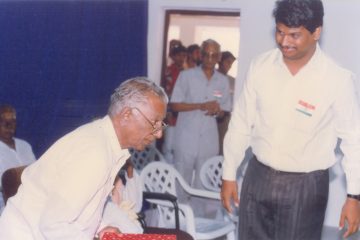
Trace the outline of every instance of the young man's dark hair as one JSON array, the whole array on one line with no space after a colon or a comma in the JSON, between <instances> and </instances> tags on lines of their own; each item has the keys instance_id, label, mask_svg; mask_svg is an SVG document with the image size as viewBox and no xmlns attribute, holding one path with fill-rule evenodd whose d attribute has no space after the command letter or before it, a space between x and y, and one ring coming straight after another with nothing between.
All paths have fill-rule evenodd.
<instances>
[{"instance_id":1,"label":"young man's dark hair","mask_svg":"<svg viewBox=\"0 0 360 240\"><path fill-rule=\"evenodd\" d=\"M191 44L193 45L189 45L187 48L187 52L190 54L194 51L198 49L199 50L200 50L200 46L197 44Z\"/></svg>"},{"instance_id":2,"label":"young man's dark hair","mask_svg":"<svg viewBox=\"0 0 360 240\"><path fill-rule=\"evenodd\" d=\"M236 58L232 53L228 51L224 51L223 53L222 51L222 56L220 62L222 62L227 59L230 58L234 59L235 61L236 59Z\"/></svg>"},{"instance_id":3,"label":"young man's dark hair","mask_svg":"<svg viewBox=\"0 0 360 240\"><path fill-rule=\"evenodd\" d=\"M292 27L296 28L302 26L306 28L310 33L314 33L315 29L323 25L323 21L324 11L322 2L319 0L280 0L276 2L276 6L273 12L273 15L275 18L276 23L282 23L288 27Z\"/></svg>"},{"instance_id":4,"label":"young man's dark hair","mask_svg":"<svg viewBox=\"0 0 360 240\"><path fill-rule=\"evenodd\" d=\"M177 54L182 52L186 53L187 51L187 50L184 46L180 45L176 46L171 50L171 51L170 55L173 56L177 55Z\"/></svg>"}]
</instances>

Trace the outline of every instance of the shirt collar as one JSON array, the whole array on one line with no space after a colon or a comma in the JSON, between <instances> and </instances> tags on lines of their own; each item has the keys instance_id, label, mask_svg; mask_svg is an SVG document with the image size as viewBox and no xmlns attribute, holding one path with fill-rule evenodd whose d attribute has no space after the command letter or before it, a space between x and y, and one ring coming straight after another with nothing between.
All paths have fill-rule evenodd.
<instances>
[{"instance_id":1,"label":"shirt collar","mask_svg":"<svg viewBox=\"0 0 360 240\"><path fill-rule=\"evenodd\" d=\"M114 152L115 160L116 162L120 160L120 158L126 157L126 158L130 157L130 153L129 153L128 149L122 149L118 140L112 121L108 115L107 115L102 119L102 123L105 133L107 136L110 142L110 144L113 154Z\"/></svg>"},{"instance_id":2,"label":"shirt collar","mask_svg":"<svg viewBox=\"0 0 360 240\"><path fill-rule=\"evenodd\" d=\"M313 55L309 61L300 71L304 70L305 69L311 69L316 68L320 65L322 64L323 56L324 55L322 50L321 49L319 44L317 42L315 51ZM274 62L275 63L282 67L283 67L287 68L283 60L283 56L280 50L277 48L275 55Z\"/></svg>"}]
</instances>

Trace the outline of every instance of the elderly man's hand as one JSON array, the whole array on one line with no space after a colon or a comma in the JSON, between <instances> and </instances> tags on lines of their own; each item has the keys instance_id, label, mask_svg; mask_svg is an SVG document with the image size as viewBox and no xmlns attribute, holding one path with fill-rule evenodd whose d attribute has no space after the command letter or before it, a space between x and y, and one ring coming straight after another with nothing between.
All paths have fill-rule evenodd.
<instances>
[{"instance_id":1,"label":"elderly man's hand","mask_svg":"<svg viewBox=\"0 0 360 240\"><path fill-rule=\"evenodd\" d=\"M102 239L104 234L107 232L113 233L117 233L117 234L121 233L119 229L115 227L110 226L106 226L108 227L105 227L98 233L99 239Z\"/></svg>"},{"instance_id":2,"label":"elderly man's hand","mask_svg":"<svg viewBox=\"0 0 360 240\"><path fill-rule=\"evenodd\" d=\"M207 112L204 114L212 116L216 115L221 112L220 106L218 102L214 100L214 101L205 102L203 105L202 109Z\"/></svg>"}]
</instances>

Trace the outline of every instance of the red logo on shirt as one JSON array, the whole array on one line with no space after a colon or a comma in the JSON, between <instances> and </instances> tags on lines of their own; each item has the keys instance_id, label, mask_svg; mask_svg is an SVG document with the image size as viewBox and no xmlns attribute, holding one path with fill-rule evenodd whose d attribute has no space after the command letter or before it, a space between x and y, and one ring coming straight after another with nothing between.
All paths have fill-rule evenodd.
<instances>
[{"instance_id":1,"label":"red logo on shirt","mask_svg":"<svg viewBox=\"0 0 360 240\"><path fill-rule=\"evenodd\" d=\"M298 104L306 108L311 110L315 110L316 107L314 105L310 105L312 104L306 102L302 100L299 100Z\"/></svg>"},{"instance_id":2,"label":"red logo on shirt","mask_svg":"<svg viewBox=\"0 0 360 240\"><path fill-rule=\"evenodd\" d=\"M299 100L296 108L296 111L300 112L310 117L312 116L314 111L316 108L315 106L302 100Z\"/></svg>"}]
</instances>

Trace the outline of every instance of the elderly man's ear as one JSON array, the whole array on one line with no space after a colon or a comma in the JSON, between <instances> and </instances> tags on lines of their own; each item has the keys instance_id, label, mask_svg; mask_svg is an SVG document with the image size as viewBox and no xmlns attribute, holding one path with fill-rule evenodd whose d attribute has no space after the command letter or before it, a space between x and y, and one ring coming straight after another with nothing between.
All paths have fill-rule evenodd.
<instances>
[{"instance_id":1,"label":"elderly man's ear","mask_svg":"<svg viewBox=\"0 0 360 240\"><path fill-rule=\"evenodd\" d=\"M131 117L132 113L131 108L127 107L124 107L119 113L114 116L113 117L116 123L119 123L120 125L124 125L128 123L131 119Z\"/></svg>"}]
</instances>

